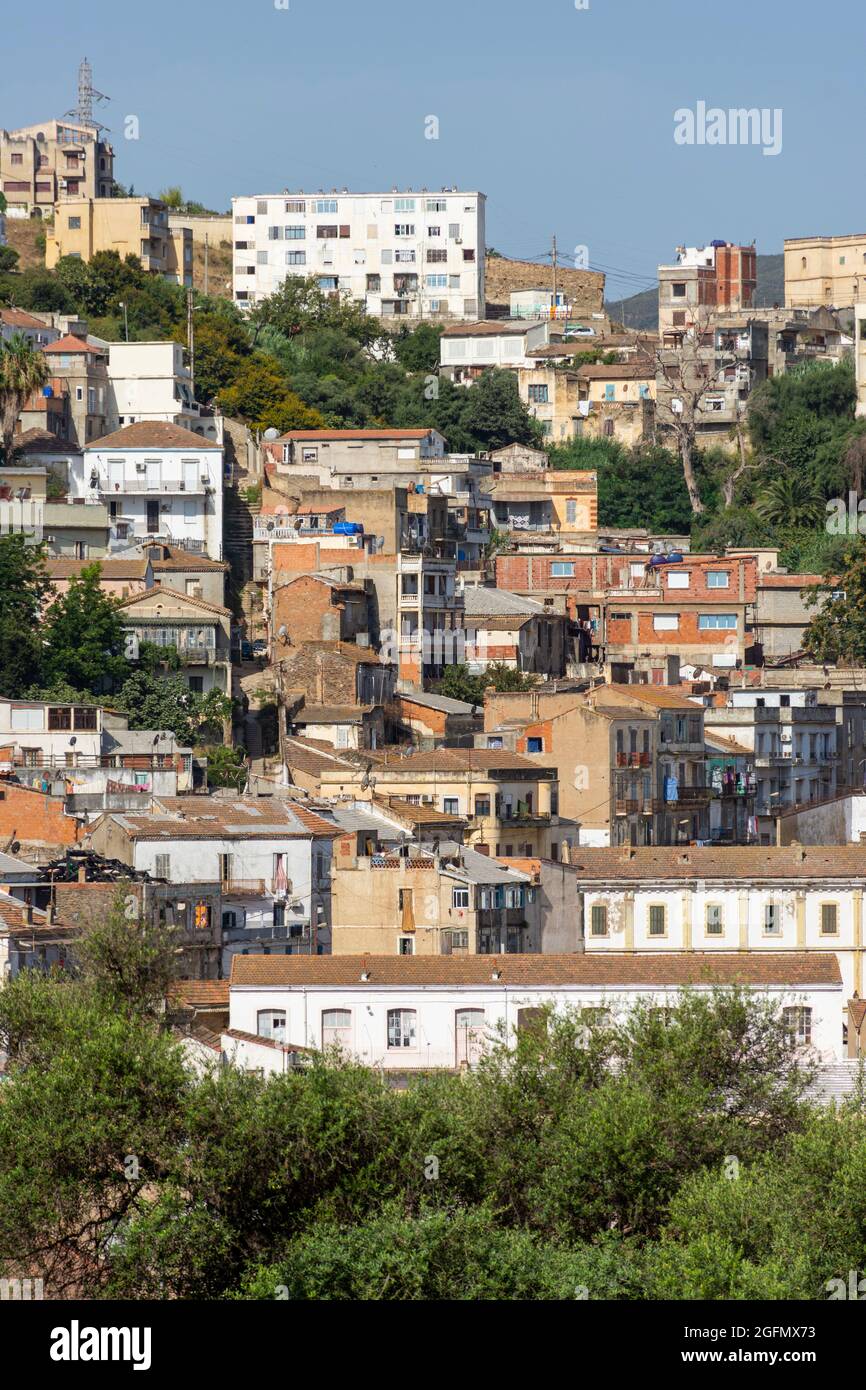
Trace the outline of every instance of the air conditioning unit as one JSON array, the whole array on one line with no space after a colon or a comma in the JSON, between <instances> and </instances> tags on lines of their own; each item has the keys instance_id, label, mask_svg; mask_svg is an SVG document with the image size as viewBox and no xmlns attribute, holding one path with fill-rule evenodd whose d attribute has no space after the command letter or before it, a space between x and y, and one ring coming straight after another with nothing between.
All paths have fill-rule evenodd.
<instances>
[{"instance_id":1,"label":"air conditioning unit","mask_svg":"<svg viewBox=\"0 0 866 1390\"><path fill-rule=\"evenodd\" d=\"M421 805L428 805L432 806L434 799L432 795L421 795Z\"/></svg>"},{"instance_id":2,"label":"air conditioning unit","mask_svg":"<svg viewBox=\"0 0 866 1390\"><path fill-rule=\"evenodd\" d=\"M136 473L146 473L146 467L145 463L141 462L136 462L135 469Z\"/></svg>"},{"instance_id":3,"label":"air conditioning unit","mask_svg":"<svg viewBox=\"0 0 866 1390\"><path fill-rule=\"evenodd\" d=\"M462 245L463 241L462 237L457 237L454 239L456 245Z\"/></svg>"},{"instance_id":4,"label":"air conditioning unit","mask_svg":"<svg viewBox=\"0 0 866 1390\"><path fill-rule=\"evenodd\" d=\"M179 490L184 491L186 490L186 485L185 481L181 480L179 484Z\"/></svg>"},{"instance_id":5,"label":"air conditioning unit","mask_svg":"<svg viewBox=\"0 0 866 1390\"><path fill-rule=\"evenodd\" d=\"M200 480L202 484L206 484L210 481L208 472L205 472L200 475Z\"/></svg>"}]
</instances>

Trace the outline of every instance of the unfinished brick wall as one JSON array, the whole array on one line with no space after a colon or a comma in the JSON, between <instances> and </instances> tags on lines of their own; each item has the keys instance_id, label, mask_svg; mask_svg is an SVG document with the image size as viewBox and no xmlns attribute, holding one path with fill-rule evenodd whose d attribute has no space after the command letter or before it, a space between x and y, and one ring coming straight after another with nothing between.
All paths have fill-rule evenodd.
<instances>
[{"instance_id":1,"label":"unfinished brick wall","mask_svg":"<svg viewBox=\"0 0 866 1390\"><path fill-rule=\"evenodd\" d=\"M553 288L553 271L551 265L543 265L500 257L487 257L485 272L487 305L508 308L511 292ZM574 304L576 310L582 314L603 313L605 277L601 273L577 270L559 266L557 273L557 286Z\"/></svg>"},{"instance_id":2,"label":"unfinished brick wall","mask_svg":"<svg viewBox=\"0 0 866 1390\"><path fill-rule=\"evenodd\" d=\"M64 801L48 794L3 781L0 785L0 843L4 844L14 839L25 845L67 846L77 843L81 836L81 828L78 821L64 813Z\"/></svg>"}]
</instances>

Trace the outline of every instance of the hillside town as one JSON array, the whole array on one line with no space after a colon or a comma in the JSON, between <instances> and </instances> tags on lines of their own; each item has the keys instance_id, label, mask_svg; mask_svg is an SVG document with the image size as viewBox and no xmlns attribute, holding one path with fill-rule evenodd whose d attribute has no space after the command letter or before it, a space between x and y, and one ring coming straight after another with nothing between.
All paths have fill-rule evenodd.
<instances>
[{"instance_id":1,"label":"hillside town","mask_svg":"<svg viewBox=\"0 0 866 1390\"><path fill-rule=\"evenodd\" d=\"M76 975L79 943L113 916L171 936L174 965L158 1013L193 1071L301 1078L337 1052L404 1093L416 1077L480 1074L501 1040L518 1049L552 1010L604 1023L636 1011L652 1017L742 988L777 1008L790 1054L812 1065L809 1096L824 1106L856 1095L866 1048L866 559L860 522L866 443L866 236L791 227L780 258L785 288L768 304L760 280L773 248L732 243L681 209L690 239L658 266L657 325L634 327L602 270L553 246L535 261L508 257L490 244L488 199L479 186L348 188L231 186L224 211L189 202L176 186L140 195L128 184L122 149L93 113L100 96L85 58L74 111L60 116L74 72L40 122L0 128L0 974L4 986Z\"/></svg>"}]
</instances>

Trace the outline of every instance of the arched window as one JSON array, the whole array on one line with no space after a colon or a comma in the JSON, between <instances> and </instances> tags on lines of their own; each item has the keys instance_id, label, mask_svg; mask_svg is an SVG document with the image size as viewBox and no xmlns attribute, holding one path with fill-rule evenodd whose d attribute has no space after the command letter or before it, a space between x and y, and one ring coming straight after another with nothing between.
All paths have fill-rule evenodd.
<instances>
[{"instance_id":1,"label":"arched window","mask_svg":"<svg viewBox=\"0 0 866 1390\"><path fill-rule=\"evenodd\" d=\"M393 1009L388 1011L387 1019L388 1025L388 1048L409 1048L415 1046L416 1034L416 1011L412 1009Z\"/></svg>"},{"instance_id":2,"label":"arched window","mask_svg":"<svg viewBox=\"0 0 866 1390\"><path fill-rule=\"evenodd\" d=\"M322 1045L323 1049L336 1045L343 1047L347 1045L351 1028L351 1011L347 1009L322 1010Z\"/></svg>"}]
</instances>

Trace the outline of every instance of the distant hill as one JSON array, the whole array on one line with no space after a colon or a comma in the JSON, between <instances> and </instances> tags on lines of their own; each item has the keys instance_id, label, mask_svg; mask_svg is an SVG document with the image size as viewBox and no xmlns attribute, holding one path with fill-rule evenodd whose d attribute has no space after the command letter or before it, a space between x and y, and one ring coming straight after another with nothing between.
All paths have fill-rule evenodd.
<instances>
[{"instance_id":1,"label":"distant hill","mask_svg":"<svg viewBox=\"0 0 866 1390\"><path fill-rule=\"evenodd\" d=\"M658 328L658 288L631 296L623 300L608 301L605 306L609 316L619 322L624 318L628 329L653 330ZM761 308L784 303L784 254L757 255L757 288L756 305Z\"/></svg>"}]
</instances>

